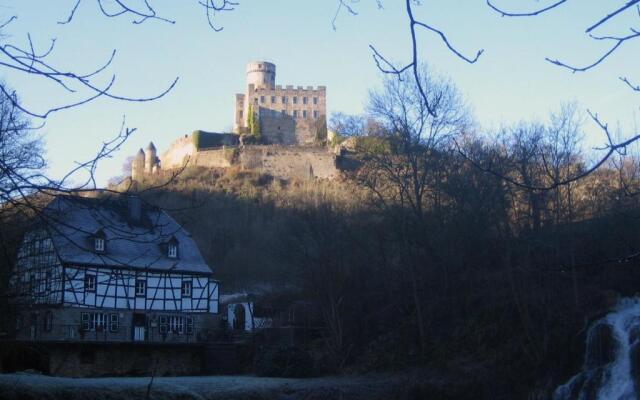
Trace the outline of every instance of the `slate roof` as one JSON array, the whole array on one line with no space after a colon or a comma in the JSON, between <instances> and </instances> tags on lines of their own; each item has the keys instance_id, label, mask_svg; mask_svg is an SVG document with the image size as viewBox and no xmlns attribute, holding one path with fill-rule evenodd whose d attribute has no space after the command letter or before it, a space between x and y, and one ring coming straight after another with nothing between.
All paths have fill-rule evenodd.
<instances>
[{"instance_id":1,"label":"slate roof","mask_svg":"<svg viewBox=\"0 0 640 400\"><path fill-rule=\"evenodd\" d=\"M206 274L211 274L212 270L205 262L195 242L188 232L164 211L141 202L140 218L133 219L129 211L129 199L125 196L102 199L64 195L60 195L50 202L43 213L48 230L59 258L64 263L79 265L122 267ZM106 249L104 253L94 252L94 235L102 230L105 237ZM167 243L173 239L178 241L178 259L167 257Z\"/></svg>"}]
</instances>

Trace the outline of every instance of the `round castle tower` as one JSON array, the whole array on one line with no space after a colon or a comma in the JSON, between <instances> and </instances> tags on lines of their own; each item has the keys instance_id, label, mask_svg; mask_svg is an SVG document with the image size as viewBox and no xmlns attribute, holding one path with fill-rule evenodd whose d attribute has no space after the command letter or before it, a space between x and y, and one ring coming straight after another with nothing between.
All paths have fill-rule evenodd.
<instances>
[{"instance_id":1,"label":"round castle tower","mask_svg":"<svg viewBox=\"0 0 640 400\"><path fill-rule=\"evenodd\" d=\"M247 64L247 86L253 84L257 88L275 88L276 67L275 64L264 61L254 61Z\"/></svg>"},{"instance_id":2,"label":"round castle tower","mask_svg":"<svg viewBox=\"0 0 640 400\"><path fill-rule=\"evenodd\" d=\"M147 174L151 174L156 172L155 168L157 164L157 153L154 143L150 142L146 149L145 172Z\"/></svg>"},{"instance_id":3,"label":"round castle tower","mask_svg":"<svg viewBox=\"0 0 640 400\"><path fill-rule=\"evenodd\" d=\"M144 173L145 163L145 153L142 148L141 148L136 155L133 160L131 166L131 176L133 180L139 180L143 177Z\"/></svg>"}]
</instances>

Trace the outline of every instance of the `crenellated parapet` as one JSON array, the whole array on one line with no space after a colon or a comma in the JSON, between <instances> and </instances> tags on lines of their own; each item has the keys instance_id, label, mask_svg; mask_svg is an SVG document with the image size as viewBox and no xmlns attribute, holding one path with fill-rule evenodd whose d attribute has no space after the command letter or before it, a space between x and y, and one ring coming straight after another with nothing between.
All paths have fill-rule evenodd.
<instances>
[{"instance_id":1,"label":"crenellated parapet","mask_svg":"<svg viewBox=\"0 0 640 400\"><path fill-rule=\"evenodd\" d=\"M313 86L275 85L275 81L270 80L272 75L275 80L275 65L267 62L251 62L247 67L247 88L245 93L236 94L234 125L235 133L248 133L247 125L248 113L253 113L255 117L259 118L261 141L266 144L307 145L311 145L323 141L326 136L326 86Z\"/></svg>"}]
</instances>

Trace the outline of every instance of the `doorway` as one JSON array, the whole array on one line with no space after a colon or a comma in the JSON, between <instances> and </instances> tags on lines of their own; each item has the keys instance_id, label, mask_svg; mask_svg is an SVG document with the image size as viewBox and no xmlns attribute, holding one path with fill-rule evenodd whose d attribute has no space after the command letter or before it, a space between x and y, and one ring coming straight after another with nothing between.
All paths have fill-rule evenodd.
<instances>
[{"instance_id":1,"label":"doorway","mask_svg":"<svg viewBox=\"0 0 640 400\"><path fill-rule=\"evenodd\" d=\"M133 341L145 341L146 337L146 315L141 313L133 313Z\"/></svg>"}]
</instances>

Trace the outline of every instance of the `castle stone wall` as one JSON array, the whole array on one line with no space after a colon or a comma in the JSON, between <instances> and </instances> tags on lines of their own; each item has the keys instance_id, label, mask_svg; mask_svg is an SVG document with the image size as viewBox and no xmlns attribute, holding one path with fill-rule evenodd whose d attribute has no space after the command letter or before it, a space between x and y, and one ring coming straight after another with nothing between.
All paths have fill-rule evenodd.
<instances>
[{"instance_id":1,"label":"castle stone wall","mask_svg":"<svg viewBox=\"0 0 640 400\"><path fill-rule=\"evenodd\" d=\"M189 165L215 168L224 168L231 167L234 157L234 152L237 151L235 147L224 147L217 149L209 149L197 151L194 157L193 163Z\"/></svg>"},{"instance_id":2,"label":"castle stone wall","mask_svg":"<svg viewBox=\"0 0 640 400\"><path fill-rule=\"evenodd\" d=\"M173 169L180 168L188 161L191 165L196 152L191 135L186 135L173 142L170 146L162 155L160 161L163 169Z\"/></svg>"},{"instance_id":3,"label":"castle stone wall","mask_svg":"<svg viewBox=\"0 0 640 400\"><path fill-rule=\"evenodd\" d=\"M335 155L323 148L298 147L284 146L246 146L239 155L239 162L242 167L248 169L255 169L273 176L286 179L292 178L305 179L313 178L332 179L338 176L339 172L336 166L336 159Z\"/></svg>"}]
</instances>

